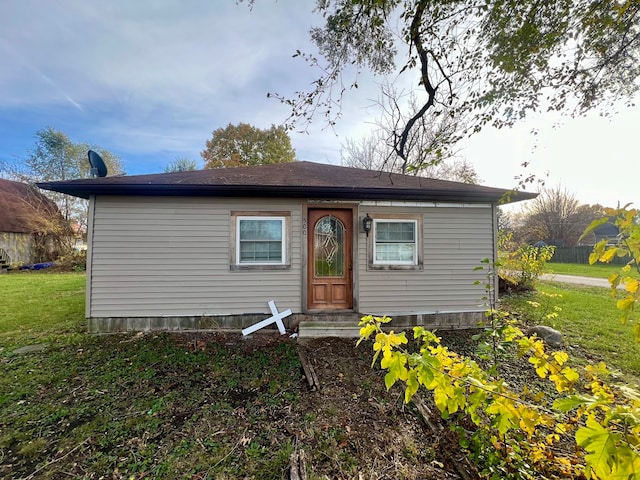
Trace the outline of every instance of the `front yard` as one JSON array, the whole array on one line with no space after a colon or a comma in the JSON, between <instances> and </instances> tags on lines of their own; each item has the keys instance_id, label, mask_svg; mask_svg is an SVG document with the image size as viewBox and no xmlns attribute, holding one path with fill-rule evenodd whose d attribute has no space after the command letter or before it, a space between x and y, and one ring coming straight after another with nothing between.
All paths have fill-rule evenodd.
<instances>
[{"instance_id":1,"label":"front yard","mask_svg":"<svg viewBox=\"0 0 640 480\"><path fill-rule=\"evenodd\" d=\"M295 340L269 334L242 341L240 335L202 334L166 334L91 336L84 333L84 275L29 273L0 276L4 302L0 310L0 478L113 478L266 479L289 478L290 455L297 449L305 452L309 479L336 478L398 479L451 478L440 459L439 444L410 408L403 405L401 390L385 391L382 372L370 368L370 347L354 348L354 340L318 339L304 347L321 381L321 391L310 391L302 371ZM16 350L29 344L44 348L20 354Z\"/></svg>"},{"instance_id":2,"label":"front yard","mask_svg":"<svg viewBox=\"0 0 640 480\"><path fill-rule=\"evenodd\" d=\"M304 451L309 479L340 478L392 479L461 478L452 459L467 455L437 413L430 421L445 428L437 436L426 426L412 405L405 406L399 384L386 392L382 371L370 368L372 352L370 342L355 349L353 340L319 339L303 346L288 338L267 334L244 340L238 335L208 333L90 336L85 333L84 306L84 274L27 273L0 275L0 429L0 478L187 478L191 479L288 478L291 453ZM568 352L581 365L602 360L619 369L627 380L640 377L640 348L632 340L631 326L621 326L608 290L543 284L540 290L563 294L557 301L563 312L550 324L566 334ZM310 391L304 378L296 348L304 348L318 374L322 389ZM472 355L475 343L468 334L440 334L451 348ZM527 384L531 377L530 367L510 358L509 382ZM505 298L511 309L533 315L527 300L545 301L541 296ZM18 354L20 347L37 345L33 351ZM477 472L469 471L470 478L476 478Z\"/></svg>"}]
</instances>

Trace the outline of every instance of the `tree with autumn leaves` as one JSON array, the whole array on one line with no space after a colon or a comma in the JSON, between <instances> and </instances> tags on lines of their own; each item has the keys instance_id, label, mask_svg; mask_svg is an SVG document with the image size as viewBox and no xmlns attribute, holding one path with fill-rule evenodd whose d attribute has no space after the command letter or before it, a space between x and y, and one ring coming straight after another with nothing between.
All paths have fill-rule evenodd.
<instances>
[{"instance_id":1,"label":"tree with autumn leaves","mask_svg":"<svg viewBox=\"0 0 640 480\"><path fill-rule=\"evenodd\" d=\"M205 163L205 168L219 168L293 162L296 158L289 135L284 127L272 125L269 129L262 129L242 122L237 125L230 124L226 127L214 130L211 139L207 140L205 150L200 153Z\"/></svg>"}]
</instances>

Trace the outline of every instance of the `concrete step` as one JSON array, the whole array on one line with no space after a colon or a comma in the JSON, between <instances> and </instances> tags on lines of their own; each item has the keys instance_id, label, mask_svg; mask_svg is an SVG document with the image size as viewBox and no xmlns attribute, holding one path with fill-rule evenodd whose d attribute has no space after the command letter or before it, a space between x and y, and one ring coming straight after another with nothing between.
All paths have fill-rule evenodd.
<instances>
[{"instance_id":1,"label":"concrete step","mask_svg":"<svg viewBox=\"0 0 640 480\"><path fill-rule=\"evenodd\" d=\"M339 337L344 338L358 338L360 328L357 321L353 322L349 322L333 321L329 322L323 321L300 321L298 328L298 334L299 338Z\"/></svg>"}]
</instances>

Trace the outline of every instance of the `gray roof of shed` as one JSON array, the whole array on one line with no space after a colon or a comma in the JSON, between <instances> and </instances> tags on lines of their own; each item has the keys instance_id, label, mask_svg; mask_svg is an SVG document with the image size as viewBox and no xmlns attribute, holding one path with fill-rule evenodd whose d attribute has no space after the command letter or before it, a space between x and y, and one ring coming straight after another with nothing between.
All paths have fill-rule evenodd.
<instances>
[{"instance_id":1,"label":"gray roof of shed","mask_svg":"<svg viewBox=\"0 0 640 480\"><path fill-rule=\"evenodd\" d=\"M289 163L156 174L129 176L120 176L39 183L38 187L84 198L95 195L192 196L259 197L378 200L498 202L509 190L435 179L301 161ZM508 201L512 202L534 198L536 194L525 192L515 192Z\"/></svg>"}]
</instances>

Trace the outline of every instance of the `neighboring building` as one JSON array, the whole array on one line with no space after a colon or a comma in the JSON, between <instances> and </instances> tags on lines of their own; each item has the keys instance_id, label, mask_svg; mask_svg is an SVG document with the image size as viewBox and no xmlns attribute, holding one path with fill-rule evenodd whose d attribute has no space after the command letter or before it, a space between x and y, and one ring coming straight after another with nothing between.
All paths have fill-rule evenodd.
<instances>
[{"instance_id":1,"label":"neighboring building","mask_svg":"<svg viewBox=\"0 0 640 480\"><path fill-rule=\"evenodd\" d=\"M285 319L289 328L300 327L300 335L329 334L344 328L356 333L357 319L363 314L393 315L396 328L416 324L440 328L462 328L475 326L483 319L482 288L473 282L486 279L483 272L474 270L483 258L496 259L496 205L507 191L483 186L305 162L284 164L42 183L39 187L89 199L86 314L91 332L161 329L243 328L265 318L269 311L267 302L274 299L279 310L290 309L295 313ZM535 194L520 193L512 201L534 198ZM371 232L364 231L363 219L371 220Z\"/></svg>"},{"instance_id":2,"label":"neighboring building","mask_svg":"<svg viewBox=\"0 0 640 480\"><path fill-rule=\"evenodd\" d=\"M7 265L19 265L54 260L61 252L61 247L59 241L62 237L68 238L68 232L61 237L60 234L65 232L64 222L56 205L35 188L25 183L0 179L0 261Z\"/></svg>"},{"instance_id":3,"label":"neighboring building","mask_svg":"<svg viewBox=\"0 0 640 480\"><path fill-rule=\"evenodd\" d=\"M591 233L581 240L581 245L593 245L604 240L611 244L615 244L618 243L618 235L620 235L620 231L614 222L616 219L610 219L609 221L598 226L591 231Z\"/></svg>"}]
</instances>

